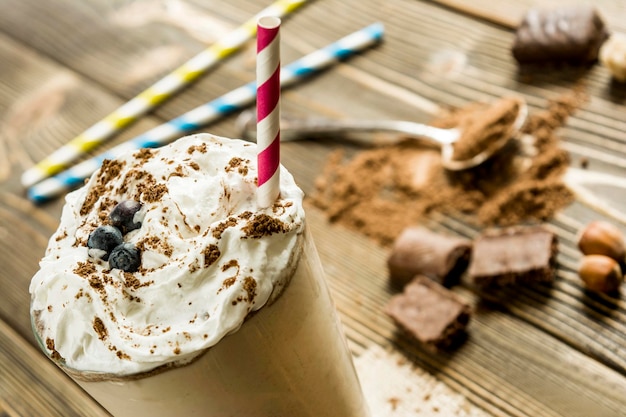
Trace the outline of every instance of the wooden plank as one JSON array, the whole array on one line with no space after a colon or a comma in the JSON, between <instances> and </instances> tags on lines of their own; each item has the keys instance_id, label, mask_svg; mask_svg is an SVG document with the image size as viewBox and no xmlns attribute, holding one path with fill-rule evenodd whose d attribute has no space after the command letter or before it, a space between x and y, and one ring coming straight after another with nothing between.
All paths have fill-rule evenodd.
<instances>
[{"instance_id":1,"label":"wooden plank","mask_svg":"<svg viewBox=\"0 0 626 417\"><path fill-rule=\"evenodd\" d=\"M36 395L27 389L23 396L16 390L26 384L33 343L27 311L29 281L60 214L61 201L35 208L25 199L17 178L22 170L90 125L262 7L265 2L248 0L181 3L182 12L165 11L162 1L91 1L51 0L43 4L36 0L0 0L0 74L0 191L0 284L3 289L0 317L10 337L1 340L0 367L18 375L12 401ZM579 255L573 243L577 229L598 214L577 203L550 223L562 242L557 283L523 290L505 303L488 304L465 286L456 290L478 308L468 342L454 355L430 355L398 335L381 308L394 291L387 284L385 262L388 250L341 226L329 224L321 213L307 205L310 222L353 353L358 354L373 344L394 348L497 416L558 416L619 415L625 404L626 359L621 349L626 341L626 306L623 299L585 294L574 272ZM583 77L592 99L561 132L579 158L592 148L591 167L624 176L626 122L623 118L624 88L610 84L606 70L597 66L583 71L567 68L522 79L509 52L513 31L476 19L454 7L442 8L439 3L413 0L363 1L326 0L312 3L286 21L283 30L285 63L374 21L383 20L387 29L385 44L284 93L283 113L332 117L391 118L429 121L440 106L465 104L470 101L493 98L514 91L524 95L533 111L545 107L545 100L569 90ZM249 47L116 140L121 141L254 78L254 51ZM329 140L284 144L283 161L306 191L310 193L330 151L340 148L353 155L359 148ZM454 217L433 216L430 227L472 237L479 230ZM48 374L40 385L31 389L44 391L44 401L55 402L59 393L50 389L71 389ZM237 136L232 117L204 129L227 136ZM521 4L512 0L498 3L497 12L510 19ZM618 203L625 198L609 190L597 190ZM472 6L486 11L487 2L478 1ZM20 357L19 348L24 344L32 348ZM619 3L606 0L606 4L619 8ZM35 364L48 362L37 356Z\"/></svg>"},{"instance_id":2,"label":"wooden plank","mask_svg":"<svg viewBox=\"0 0 626 417\"><path fill-rule=\"evenodd\" d=\"M16 417L16 414L12 412L10 412L8 407L7 405L1 397L0 400L0 417Z\"/></svg>"},{"instance_id":3,"label":"wooden plank","mask_svg":"<svg viewBox=\"0 0 626 417\"><path fill-rule=\"evenodd\" d=\"M491 304L484 303L477 295L463 288L454 289L476 309L470 328L469 340L456 352L447 354L434 354L427 352L397 333L391 320L382 313L383 307L395 290L388 285L386 263L387 250L339 225L328 226L322 212L307 206L309 221L328 279L336 304L354 346L361 351L373 344L396 347L421 367L428 370L482 407L498 415L517 416L560 416L619 415L626 402L621 393L626 392L626 382L622 373L614 371L572 348L567 344L546 336L539 326L516 319L515 315ZM331 241L337 244L325 245Z\"/></svg>"},{"instance_id":4,"label":"wooden plank","mask_svg":"<svg viewBox=\"0 0 626 417\"><path fill-rule=\"evenodd\" d=\"M8 325L0 319L0 377L2 381L0 385L0 397L7 406L0 406L0 411L5 412L7 416L15 417L44 416L55 417L86 416L101 417L110 415L106 412L39 351L28 343Z\"/></svg>"},{"instance_id":5,"label":"wooden plank","mask_svg":"<svg viewBox=\"0 0 626 417\"><path fill-rule=\"evenodd\" d=\"M563 2L559 0L524 0L513 2L494 2L482 0L469 2L461 0L435 0L433 1L459 12L467 14L473 17L477 18L509 28L516 28L528 9L533 8L551 8L563 6ZM621 16L626 11L620 2L608 1L593 1L593 6L597 9L611 30L620 31L625 32L626 26Z\"/></svg>"}]
</instances>

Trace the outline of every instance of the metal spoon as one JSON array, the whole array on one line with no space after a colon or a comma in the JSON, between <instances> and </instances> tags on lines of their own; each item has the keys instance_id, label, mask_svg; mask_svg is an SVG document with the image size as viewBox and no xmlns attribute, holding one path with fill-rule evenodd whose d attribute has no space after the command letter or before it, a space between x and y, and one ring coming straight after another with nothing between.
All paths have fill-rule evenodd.
<instances>
[{"instance_id":1,"label":"metal spoon","mask_svg":"<svg viewBox=\"0 0 626 417\"><path fill-rule=\"evenodd\" d=\"M453 160L454 144L461 136L462 131L456 128L450 129L444 129L409 121L389 120L343 120L321 119L287 119L281 120L281 141L291 141L323 135L330 135L372 146L397 143L408 138L426 139L441 145L442 165L447 169L455 171L468 169L477 166L490 158L513 138L517 136L526 120L528 112L526 103L521 99L518 114L511 128L510 134L495 142L478 154L466 160ZM236 123L244 139L255 140L256 136L256 119L253 111L246 111L239 116Z\"/></svg>"}]
</instances>

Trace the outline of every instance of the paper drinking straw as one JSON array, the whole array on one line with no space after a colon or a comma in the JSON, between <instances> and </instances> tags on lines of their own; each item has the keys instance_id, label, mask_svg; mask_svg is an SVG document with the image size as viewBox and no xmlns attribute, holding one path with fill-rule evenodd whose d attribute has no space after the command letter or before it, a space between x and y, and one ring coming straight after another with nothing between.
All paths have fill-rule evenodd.
<instances>
[{"instance_id":1,"label":"paper drinking straw","mask_svg":"<svg viewBox=\"0 0 626 417\"><path fill-rule=\"evenodd\" d=\"M279 181L280 147L280 19L274 17L267 16L259 19L257 33L257 60L256 65L257 87L257 145L258 149L257 162L258 179L257 184L257 197L258 205L262 208L270 207L278 198L280 191Z\"/></svg>"},{"instance_id":2,"label":"paper drinking straw","mask_svg":"<svg viewBox=\"0 0 626 417\"><path fill-rule=\"evenodd\" d=\"M278 0L217 42L197 55L141 93L98 122L44 159L33 167L24 172L21 179L23 186L28 187L64 169L72 162L104 142L118 132L198 78L222 60L240 49L244 44L255 36L256 32L258 19L263 16L285 16L306 2L306 0Z\"/></svg>"},{"instance_id":3,"label":"paper drinking straw","mask_svg":"<svg viewBox=\"0 0 626 417\"><path fill-rule=\"evenodd\" d=\"M256 82L251 82L232 91L208 103L194 109L133 139L119 145L97 156L45 180L28 189L28 197L35 202L44 202L82 184L86 178L99 168L104 159L113 159L128 151L144 148L155 148L166 144L184 134L197 130L204 126L253 103L256 96ZM383 36L384 29L382 24L375 23L345 37L286 66L281 69L280 86L285 88L308 76L325 68L338 61L379 42Z\"/></svg>"}]
</instances>

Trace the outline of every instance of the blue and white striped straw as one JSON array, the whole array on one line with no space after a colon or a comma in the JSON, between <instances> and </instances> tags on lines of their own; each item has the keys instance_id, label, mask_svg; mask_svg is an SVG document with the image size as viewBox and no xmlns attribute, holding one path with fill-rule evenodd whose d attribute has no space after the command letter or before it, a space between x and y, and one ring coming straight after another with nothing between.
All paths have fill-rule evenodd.
<instances>
[{"instance_id":1,"label":"blue and white striped straw","mask_svg":"<svg viewBox=\"0 0 626 417\"><path fill-rule=\"evenodd\" d=\"M99 168L105 159L114 159L127 152L142 148L154 148L164 145L185 134L198 130L206 124L213 122L246 106L254 103L256 96L256 82L253 81L230 92L208 103L198 107L133 139L114 147L103 153L32 186L28 191L28 197L35 202L43 202L58 196L71 189L83 184L84 180ZM382 24L375 23L349 35L286 66L281 69L281 89L290 86L305 77L321 70L340 60L377 43L382 39L384 29Z\"/></svg>"}]
</instances>

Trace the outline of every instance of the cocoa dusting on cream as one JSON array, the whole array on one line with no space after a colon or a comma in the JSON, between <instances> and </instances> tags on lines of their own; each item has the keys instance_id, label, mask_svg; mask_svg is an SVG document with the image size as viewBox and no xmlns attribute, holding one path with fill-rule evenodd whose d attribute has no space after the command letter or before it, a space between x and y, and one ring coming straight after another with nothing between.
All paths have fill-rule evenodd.
<instances>
[{"instance_id":1,"label":"cocoa dusting on cream","mask_svg":"<svg viewBox=\"0 0 626 417\"><path fill-rule=\"evenodd\" d=\"M187 149L187 153L189 154L193 154L195 152L206 153L207 151L207 147L206 143L202 143L201 145L195 145L191 146Z\"/></svg>"},{"instance_id":2,"label":"cocoa dusting on cream","mask_svg":"<svg viewBox=\"0 0 626 417\"><path fill-rule=\"evenodd\" d=\"M150 285L154 283L154 281L142 282L133 274L129 272L125 272L123 273L124 279L124 284L126 288L130 288L134 290L136 290L142 287L145 287Z\"/></svg>"},{"instance_id":3,"label":"cocoa dusting on cream","mask_svg":"<svg viewBox=\"0 0 626 417\"><path fill-rule=\"evenodd\" d=\"M86 293L81 287L77 293L74 298L77 300L83 297L84 297L88 300L86 301L90 303L94 300L93 299L90 293Z\"/></svg>"},{"instance_id":4,"label":"cocoa dusting on cream","mask_svg":"<svg viewBox=\"0 0 626 417\"><path fill-rule=\"evenodd\" d=\"M562 176L569 163L569 155L559 147L558 128L564 125L567 119L586 99L580 91L574 91L549 102L544 110L529 113L523 132L533 137L536 152L528 156L522 152L519 142L513 141L482 165L465 171L452 172L442 169L439 152L416 141L409 140L393 145L362 151L349 160L341 150L331 154L323 171L316 180L312 200L313 204L325 211L329 220L359 231L386 246L391 245L397 236L408 226L420 223L425 217L434 212L454 215L479 226L506 226L532 221L546 221L574 200L574 195L563 183ZM485 104L472 103L465 107L450 110L430 124L444 128L457 127L463 120L484 115Z\"/></svg>"},{"instance_id":5,"label":"cocoa dusting on cream","mask_svg":"<svg viewBox=\"0 0 626 417\"><path fill-rule=\"evenodd\" d=\"M291 180L281 182L283 196L290 204L261 211L280 221L272 222L256 216L258 208L254 199L241 199L238 194L255 180L254 148L233 140L199 135L181 139L168 148L136 151L115 161L109 161L86 183L86 187L68 196L61 223L45 254L50 263L42 262L42 268L33 278L33 324L49 355L80 380L136 379L189 363L230 332L221 319L242 322L254 313L257 297L264 302L287 284L288 276L271 276L271 283L258 273L271 261L271 271L292 271L297 257L291 255L291 248L301 241L303 222L301 210L302 192ZM86 326L75 326L65 312L77 311L88 321ZM59 276L63 283L57 294L47 285L49 276ZM212 199L223 203L213 210L196 202ZM182 272L173 277L165 269L175 263ZM273 235L260 245L254 237ZM112 231L110 246L102 227ZM170 193L175 185L189 193ZM265 251L277 254L268 261L263 256ZM224 308L233 301L240 304L237 308ZM138 267L128 264L138 259L142 261ZM224 187L213 188L217 179ZM228 152L212 152L219 147ZM284 236L274 234L285 229ZM219 288L227 289L217 296Z\"/></svg>"},{"instance_id":6,"label":"cocoa dusting on cream","mask_svg":"<svg viewBox=\"0 0 626 417\"><path fill-rule=\"evenodd\" d=\"M133 154L133 155L136 159L141 161L143 164L154 156L154 150L147 148L142 148Z\"/></svg>"},{"instance_id":7,"label":"cocoa dusting on cream","mask_svg":"<svg viewBox=\"0 0 626 417\"><path fill-rule=\"evenodd\" d=\"M171 177L184 177L185 175L184 169L183 169L182 165L178 165L175 169L174 172L170 173L168 179Z\"/></svg>"},{"instance_id":8,"label":"cocoa dusting on cream","mask_svg":"<svg viewBox=\"0 0 626 417\"><path fill-rule=\"evenodd\" d=\"M101 197L99 207L98 218L101 225L111 224L109 218L109 214L114 207L119 203L117 201L106 196L102 198Z\"/></svg>"},{"instance_id":9,"label":"cocoa dusting on cream","mask_svg":"<svg viewBox=\"0 0 626 417\"><path fill-rule=\"evenodd\" d=\"M103 195L106 190L106 185L113 179L117 178L125 164L124 162L105 159L103 162L96 180L96 185L92 188L90 192L86 197L79 213L83 216L87 215L91 211L101 195Z\"/></svg>"},{"instance_id":10,"label":"cocoa dusting on cream","mask_svg":"<svg viewBox=\"0 0 626 417\"><path fill-rule=\"evenodd\" d=\"M149 236L138 242L136 246L139 251L142 252L149 248L153 250L163 254L168 257L171 257L173 253L173 247L166 241L157 236Z\"/></svg>"},{"instance_id":11,"label":"cocoa dusting on cream","mask_svg":"<svg viewBox=\"0 0 626 417\"><path fill-rule=\"evenodd\" d=\"M65 229L64 231L56 236L55 241L59 242L60 241L68 237L67 231Z\"/></svg>"},{"instance_id":12,"label":"cocoa dusting on cream","mask_svg":"<svg viewBox=\"0 0 626 417\"><path fill-rule=\"evenodd\" d=\"M80 215L87 215L93 208L99 197L104 193L106 189L104 185L98 184L93 187L90 192L86 197L84 201L83 205L80 210Z\"/></svg>"},{"instance_id":13,"label":"cocoa dusting on cream","mask_svg":"<svg viewBox=\"0 0 626 417\"><path fill-rule=\"evenodd\" d=\"M132 186L135 182L140 185L147 181L151 182L155 181L149 177L144 179L145 176L150 174L143 170L136 168L130 170L126 175L123 182L119 187L117 191L121 195L129 195L129 186ZM137 194L133 199L137 200L139 196Z\"/></svg>"},{"instance_id":14,"label":"cocoa dusting on cream","mask_svg":"<svg viewBox=\"0 0 626 417\"><path fill-rule=\"evenodd\" d=\"M223 233L227 228L236 226L238 222L236 218L232 217L229 217L228 219L220 223L213 229L212 233L213 237L220 240Z\"/></svg>"}]
</instances>

